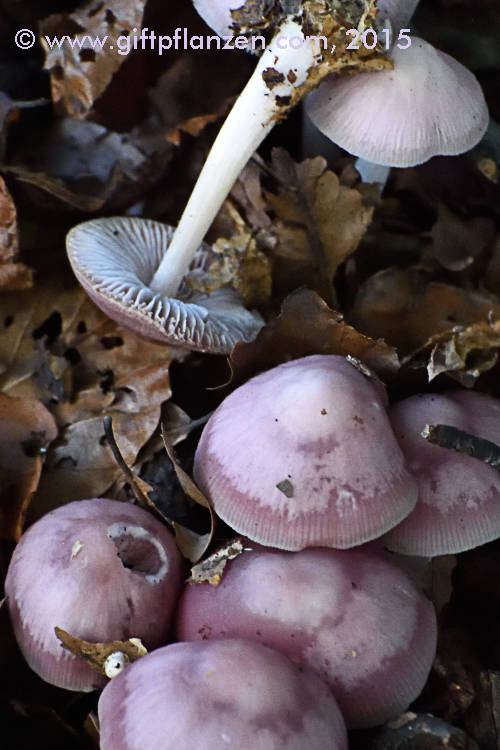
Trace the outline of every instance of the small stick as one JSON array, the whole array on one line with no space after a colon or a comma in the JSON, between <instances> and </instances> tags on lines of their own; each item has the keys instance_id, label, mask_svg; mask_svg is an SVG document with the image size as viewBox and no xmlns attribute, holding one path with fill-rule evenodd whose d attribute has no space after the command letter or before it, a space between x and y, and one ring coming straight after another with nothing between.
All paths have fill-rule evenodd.
<instances>
[{"instance_id":1,"label":"small stick","mask_svg":"<svg viewBox=\"0 0 500 750\"><path fill-rule=\"evenodd\" d=\"M421 435L430 442L439 446L457 451L482 461L498 471L500 471L500 446L493 442L488 440L468 433L453 426L439 424L437 425L426 425Z\"/></svg>"}]
</instances>

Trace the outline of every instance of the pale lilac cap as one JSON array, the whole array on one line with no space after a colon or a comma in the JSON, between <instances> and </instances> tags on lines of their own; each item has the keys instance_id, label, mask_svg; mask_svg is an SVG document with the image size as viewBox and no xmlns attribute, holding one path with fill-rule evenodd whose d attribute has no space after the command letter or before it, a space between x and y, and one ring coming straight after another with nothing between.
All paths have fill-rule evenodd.
<instances>
[{"instance_id":1,"label":"pale lilac cap","mask_svg":"<svg viewBox=\"0 0 500 750\"><path fill-rule=\"evenodd\" d=\"M348 726L355 728L374 726L399 716L420 693L426 681L435 655L437 631L435 612L432 605L404 571L366 549L345 550L310 549L292 553L258 548L229 562L218 587L202 584L189 584L181 598L178 611L177 636L185 640L214 639L239 637L267 644L283 652L297 664L313 669L330 686Z\"/></svg>"},{"instance_id":2,"label":"pale lilac cap","mask_svg":"<svg viewBox=\"0 0 500 750\"><path fill-rule=\"evenodd\" d=\"M133 663L107 685L99 699L100 750L214 750L220 748L267 750L282 748L289 750L347 750L346 730L339 709L328 687L312 673L301 671L284 656L269 648L248 641L236 640L200 643L179 643L159 649Z\"/></svg>"},{"instance_id":3,"label":"pale lilac cap","mask_svg":"<svg viewBox=\"0 0 500 750\"><path fill-rule=\"evenodd\" d=\"M406 49L393 48L392 55L395 69L378 72L367 72L352 76L330 76L306 98L306 111L317 127L331 140L354 155L381 165L403 167L420 164L437 155L456 155L471 149L481 139L488 125L488 111L480 85L473 74L450 56L438 50L420 38L411 36L411 46Z\"/></svg>"},{"instance_id":4,"label":"pale lilac cap","mask_svg":"<svg viewBox=\"0 0 500 750\"><path fill-rule=\"evenodd\" d=\"M462 552L500 537L500 474L493 468L475 458L430 443L420 435L427 424L446 424L500 444L500 400L477 392L455 391L447 394L423 394L413 396L394 405L390 411L392 425L407 461L408 468L417 477L419 498L416 508L404 521L385 536L383 542L392 550L410 555L432 556Z\"/></svg>"},{"instance_id":5,"label":"pale lilac cap","mask_svg":"<svg viewBox=\"0 0 500 750\"><path fill-rule=\"evenodd\" d=\"M237 532L265 545L294 550L310 546L351 547L377 537L400 522L414 507L416 500L415 480L407 471L388 419L384 399L385 391L379 381L362 374L343 357L331 355L315 355L286 363L253 378L229 395L210 418L203 432L196 452L194 470L196 481L209 498L217 514Z\"/></svg>"},{"instance_id":6,"label":"pale lilac cap","mask_svg":"<svg viewBox=\"0 0 500 750\"><path fill-rule=\"evenodd\" d=\"M29 666L46 681L69 690L90 691L103 686L107 679L63 648L54 631L56 625L78 638L93 642L105 642L138 637L148 649L167 643L171 619L182 581L182 563L172 535L166 527L145 510L122 502L100 498L73 502L58 508L40 519L23 535L14 552L5 582L9 612L17 641Z\"/></svg>"}]
</instances>

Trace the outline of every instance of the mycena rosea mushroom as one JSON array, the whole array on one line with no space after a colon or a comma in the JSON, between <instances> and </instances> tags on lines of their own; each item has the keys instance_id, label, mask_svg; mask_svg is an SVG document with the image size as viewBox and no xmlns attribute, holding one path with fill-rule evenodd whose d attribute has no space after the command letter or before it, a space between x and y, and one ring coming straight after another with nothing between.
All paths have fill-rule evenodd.
<instances>
[{"instance_id":1,"label":"mycena rosea mushroom","mask_svg":"<svg viewBox=\"0 0 500 750\"><path fill-rule=\"evenodd\" d=\"M81 659L64 650L54 632L56 626L76 637L93 642L122 641L132 637L140 638L148 649L163 645L168 639L171 618L180 588L182 575L180 555L168 529L148 512L132 505L108 499L92 499L73 502L59 508L42 518L26 531L14 551L6 579L5 588L10 616L17 641L29 666L47 682L72 690L89 691L104 686L106 678L94 671Z\"/></svg>"},{"instance_id":2,"label":"mycena rosea mushroom","mask_svg":"<svg viewBox=\"0 0 500 750\"><path fill-rule=\"evenodd\" d=\"M161 648L133 663L107 685L99 699L100 750L215 750L221 748L251 750L348 750L345 726L334 698L328 688L318 677L306 670L302 671L281 654L262 645L236 639L216 642L180 643Z\"/></svg>"},{"instance_id":3,"label":"mycena rosea mushroom","mask_svg":"<svg viewBox=\"0 0 500 750\"><path fill-rule=\"evenodd\" d=\"M307 113L317 127L330 139L349 152L369 162L390 167L406 167L420 164L437 155L456 155L471 149L485 133L489 120L488 111L480 85L473 74L453 58L412 34L407 26L417 4L416 1L378 0L380 15L387 15L392 24L394 40L390 56L395 68L375 74L368 72L352 77L331 75L306 100Z\"/></svg>"},{"instance_id":4,"label":"mycena rosea mushroom","mask_svg":"<svg viewBox=\"0 0 500 750\"><path fill-rule=\"evenodd\" d=\"M415 480L406 469L385 409L385 390L378 380L362 374L342 356L316 355L285 363L259 375L238 388L224 400L205 425L195 456L195 478L212 503L217 514L236 531L260 543L290 550L311 546L350 547L378 537L408 515L416 503Z\"/></svg>"},{"instance_id":5,"label":"mycena rosea mushroom","mask_svg":"<svg viewBox=\"0 0 500 750\"><path fill-rule=\"evenodd\" d=\"M426 425L439 423L453 426L496 443L500 443L500 401L484 394L466 391L455 391L445 394L422 394L413 396L393 405L390 410L390 418L396 436L406 458L409 470L417 477L419 498L414 511L382 540L392 550L410 555L430 556L461 552L500 537L500 474L493 468L474 458L430 443L421 436Z\"/></svg>"},{"instance_id":6,"label":"mycena rosea mushroom","mask_svg":"<svg viewBox=\"0 0 500 750\"><path fill-rule=\"evenodd\" d=\"M84 222L73 228L67 236L67 253L76 277L93 301L110 317L143 337L160 343L183 346L196 350L214 353L229 353L238 340L252 340L264 322L259 315L245 310L235 289L227 288L217 289L208 296L189 289L184 283L174 297L167 297L152 290L150 282L165 253L174 231L171 227L151 220L129 217L114 217ZM204 268L215 256L208 245L202 245L197 251L190 268Z\"/></svg>"},{"instance_id":7,"label":"mycena rosea mushroom","mask_svg":"<svg viewBox=\"0 0 500 750\"><path fill-rule=\"evenodd\" d=\"M181 598L178 611L177 636L183 640L242 638L266 644L281 651L298 664L313 669L330 686L348 726L359 728L373 726L388 721L407 709L423 688L435 656L437 627L433 606L400 568L365 549L345 550L310 549L292 553L261 548L244 553L229 563L219 585L189 584Z\"/></svg>"},{"instance_id":8,"label":"mycena rosea mushroom","mask_svg":"<svg viewBox=\"0 0 500 750\"><path fill-rule=\"evenodd\" d=\"M205 234L243 167L275 123L332 69L363 67L378 69L386 64L378 51L364 49L353 53L346 50L349 40L345 28L363 28L376 17L375 0L367 0L333 12L328 0L292 0L286 4L286 12L276 5L267 21L271 38L264 50L248 83L234 105L211 149L175 232L169 228L135 219L99 220L78 225L68 235L67 244L69 259L79 280L97 304L116 320L149 338L176 343L204 351L228 353L238 339L251 340L263 322L242 308L237 295L230 289L217 290L209 297L189 294L180 284L196 258L208 252L200 247ZM240 0L208 1L197 0L196 7L221 31L220 25L226 23L230 10ZM328 54L324 53L316 38L318 34L328 40ZM333 38L338 49L332 55ZM250 33L251 29L241 28L242 32Z\"/></svg>"}]
</instances>

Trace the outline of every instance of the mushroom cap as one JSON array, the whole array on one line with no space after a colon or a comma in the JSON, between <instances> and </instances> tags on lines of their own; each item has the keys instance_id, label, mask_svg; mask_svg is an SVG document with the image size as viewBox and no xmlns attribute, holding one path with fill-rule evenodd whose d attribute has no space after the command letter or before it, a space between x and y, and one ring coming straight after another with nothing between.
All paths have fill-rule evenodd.
<instances>
[{"instance_id":1,"label":"mushroom cap","mask_svg":"<svg viewBox=\"0 0 500 750\"><path fill-rule=\"evenodd\" d=\"M406 167L419 164L437 155L456 155L471 149L482 137L488 125L488 111L480 85L473 74L450 56L436 49L421 39L412 36L410 48L405 49L393 48L392 55L394 70L361 73L350 77L330 76L306 98L306 111L317 127L334 142L351 153L378 164L397 167Z\"/></svg>"},{"instance_id":2,"label":"mushroom cap","mask_svg":"<svg viewBox=\"0 0 500 750\"><path fill-rule=\"evenodd\" d=\"M233 22L230 10L235 10L240 8L245 4L246 0L193 0L193 5L198 13L208 25L220 36L232 35L231 26Z\"/></svg>"},{"instance_id":3,"label":"mushroom cap","mask_svg":"<svg viewBox=\"0 0 500 750\"><path fill-rule=\"evenodd\" d=\"M399 567L364 549L346 550L309 549L294 553L265 549L259 549L243 554L229 563L218 586L189 584L179 602L177 629L178 637L183 640L242 638L266 644L284 653L300 666L311 668L330 686L348 726L355 728L375 726L399 715L421 693L435 656L437 628L433 606Z\"/></svg>"},{"instance_id":4,"label":"mushroom cap","mask_svg":"<svg viewBox=\"0 0 500 750\"><path fill-rule=\"evenodd\" d=\"M147 648L154 648L167 642L173 609L179 595L182 578L181 558L171 534L165 526L146 511L132 505L108 499L90 499L70 503L51 512L34 524L21 538L12 557L5 583L9 611L17 641L28 664L45 681L70 690L91 691L106 684L106 678L90 668L83 659L78 658L63 649L53 630L57 626L77 637L94 643L139 637Z\"/></svg>"},{"instance_id":5,"label":"mushroom cap","mask_svg":"<svg viewBox=\"0 0 500 750\"><path fill-rule=\"evenodd\" d=\"M236 291L226 287L216 290L209 296L190 290L183 284L179 291L179 298L164 297L152 291L148 285L168 248L174 232L173 228L155 221L132 217L114 217L91 220L77 225L67 234L67 254L76 277L92 300L112 319L147 339L166 344L183 346L200 351L216 353L229 353L238 340L251 341L263 324L260 315L245 310ZM216 257L208 245L203 245L197 252L191 268L204 268Z\"/></svg>"},{"instance_id":6,"label":"mushroom cap","mask_svg":"<svg viewBox=\"0 0 500 750\"><path fill-rule=\"evenodd\" d=\"M410 555L432 556L462 552L500 537L500 474L493 468L475 458L430 443L420 435L427 424L447 424L500 444L500 400L477 392L457 391L452 393L415 395L396 404L389 411L394 431L407 461L408 468L417 477L419 498L415 509L403 522L384 537L384 544L391 550Z\"/></svg>"},{"instance_id":7,"label":"mushroom cap","mask_svg":"<svg viewBox=\"0 0 500 750\"><path fill-rule=\"evenodd\" d=\"M236 639L216 642L178 643L156 650L130 665L106 686L99 699L100 750L212 750L221 747L263 750L282 748L289 750L348 750L345 726L335 700L327 686L311 672L302 672L284 656L271 649L251 642Z\"/></svg>"},{"instance_id":8,"label":"mushroom cap","mask_svg":"<svg viewBox=\"0 0 500 750\"><path fill-rule=\"evenodd\" d=\"M416 503L416 482L407 471L387 416L380 383L362 374L342 357L331 355L314 355L283 364L259 375L238 388L224 400L207 422L196 451L194 469L195 479L211 501L217 514L238 532L262 544L295 551L310 546L351 547L380 536L407 515Z\"/></svg>"}]
</instances>

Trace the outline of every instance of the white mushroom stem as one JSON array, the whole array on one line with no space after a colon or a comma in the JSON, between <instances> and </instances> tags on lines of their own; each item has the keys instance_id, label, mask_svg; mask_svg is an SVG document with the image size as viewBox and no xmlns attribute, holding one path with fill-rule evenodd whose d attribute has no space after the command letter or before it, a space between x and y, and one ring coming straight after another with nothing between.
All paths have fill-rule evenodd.
<instances>
[{"instance_id":1,"label":"white mushroom stem","mask_svg":"<svg viewBox=\"0 0 500 750\"><path fill-rule=\"evenodd\" d=\"M382 165L371 162L359 157L355 163L355 167L361 177L363 182L368 183L378 183L380 187L379 190L382 192L386 184L391 168L390 166Z\"/></svg>"},{"instance_id":2,"label":"white mushroom stem","mask_svg":"<svg viewBox=\"0 0 500 750\"><path fill-rule=\"evenodd\" d=\"M223 202L246 163L272 128L280 113L286 110L286 98L291 96L294 90L306 81L310 69L321 50L316 48L313 40L307 42L299 23L287 18L278 30L261 57L252 76L231 110L214 143L183 213L170 245L149 286L154 292L166 296L174 296L197 250Z\"/></svg>"}]
</instances>

